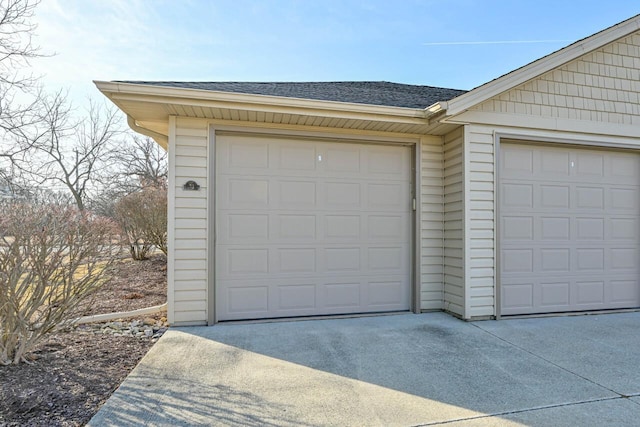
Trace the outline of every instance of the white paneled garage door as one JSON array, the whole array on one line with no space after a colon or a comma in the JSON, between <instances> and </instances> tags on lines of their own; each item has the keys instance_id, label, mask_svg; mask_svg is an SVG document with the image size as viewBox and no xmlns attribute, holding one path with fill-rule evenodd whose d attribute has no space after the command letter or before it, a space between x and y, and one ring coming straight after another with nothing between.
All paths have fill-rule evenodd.
<instances>
[{"instance_id":1,"label":"white paneled garage door","mask_svg":"<svg viewBox=\"0 0 640 427\"><path fill-rule=\"evenodd\" d=\"M215 267L216 307L218 320L248 319L408 310L410 306L411 246L411 152L409 147L240 136L217 135L216 140L216 225Z\"/></svg>"},{"instance_id":2,"label":"white paneled garage door","mask_svg":"<svg viewBox=\"0 0 640 427\"><path fill-rule=\"evenodd\" d=\"M631 152L518 144L502 144L500 150L499 200L500 228L500 252L499 256L501 311L503 315L640 307L639 266L640 156Z\"/></svg>"}]
</instances>

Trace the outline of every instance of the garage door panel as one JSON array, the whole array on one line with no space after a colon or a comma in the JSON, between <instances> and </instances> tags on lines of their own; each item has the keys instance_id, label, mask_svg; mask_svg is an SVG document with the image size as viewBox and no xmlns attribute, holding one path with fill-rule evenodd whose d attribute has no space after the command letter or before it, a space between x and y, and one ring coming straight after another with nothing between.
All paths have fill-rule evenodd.
<instances>
[{"instance_id":1,"label":"garage door panel","mask_svg":"<svg viewBox=\"0 0 640 427\"><path fill-rule=\"evenodd\" d=\"M611 249L610 254L611 265L610 268L616 272L620 271L635 270L640 259L638 257L638 249L634 247L632 248L615 248Z\"/></svg>"},{"instance_id":2,"label":"garage door panel","mask_svg":"<svg viewBox=\"0 0 640 427\"><path fill-rule=\"evenodd\" d=\"M611 198L610 204L614 209L623 211L636 212L638 211L639 203L637 190L633 188L614 188L610 188L608 193Z\"/></svg>"},{"instance_id":3,"label":"garage door panel","mask_svg":"<svg viewBox=\"0 0 640 427\"><path fill-rule=\"evenodd\" d=\"M221 304L226 305L225 320L234 320L260 317L283 317L359 313L375 311L393 311L406 309L407 288L408 284L401 275L383 279L370 277L366 278L357 277L350 280L336 277L332 280L296 279L283 279L276 283L268 283L252 280L237 282L217 294ZM362 309L369 306L367 310Z\"/></svg>"},{"instance_id":4,"label":"garage door panel","mask_svg":"<svg viewBox=\"0 0 640 427\"><path fill-rule=\"evenodd\" d=\"M276 162L276 168L282 172L280 173L285 173L288 171L303 171L307 172L316 170L316 150L314 145L310 144L302 144L284 143L274 150L277 157Z\"/></svg>"},{"instance_id":5,"label":"garage door panel","mask_svg":"<svg viewBox=\"0 0 640 427\"><path fill-rule=\"evenodd\" d=\"M501 309L503 315L623 308L640 307L640 241L638 223L640 216L640 157L636 153L575 148L556 148L548 146L506 144L501 147L500 194L500 256L499 260ZM533 204L530 208L512 201L517 197L528 201L528 196L510 194L527 187L533 188ZM566 183L552 179L554 173L559 176L566 172Z\"/></svg>"},{"instance_id":6,"label":"garage door panel","mask_svg":"<svg viewBox=\"0 0 640 427\"><path fill-rule=\"evenodd\" d=\"M405 225L408 219L405 215L370 215L368 218L368 235L372 240L377 241L383 240L406 241L408 237L406 234L406 229Z\"/></svg>"},{"instance_id":7,"label":"garage door panel","mask_svg":"<svg viewBox=\"0 0 640 427\"><path fill-rule=\"evenodd\" d=\"M554 177L564 177L568 176L570 171L569 168L570 164L569 157L569 150L554 150L552 151L543 151L538 153L540 165L540 171Z\"/></svg>"},{"instance_id":8,"label":"garage door panel","mask_svg":"<svg viewBox=\"0 0 640 427\"><path fill-rule=\"evenodd\" d=\"M327 214L325 217L325 222L324 237L329 240L335 241L352 240L361 240L361 215L339 215Z\"/></svg>"},{"instance_id":9,"label":"garage door panel","mask_svg":"<svg viewBox=\"0 0 640 427\"><path fill-rule=\"evenodd\" d=\"M503 281L501 288L501 292L502 314L507 315L509 314L529 312L534 308L534 283L526 281L524 282L519 282Z\"/></svg>"},{"instance_id":10,"label":"garage door panel","mask_svg":"<svg viewBox=\"0 0 640 427\"><path fill-rule=\"evenodd\" d=\"M317 183L313 181L289 180L280 180L277 184L277 192L272 203L273 206L280 209L304 209L309 210L316 207L317 190Z\"/></svg>"},{"instance_id":11,"label":"garage door panel","mask_svg":"<svg viewBox=\"0 0 640 427\"><path fill-rule=\"evenodd\" d=\"M538 267L539 271L546 273L571 272L571 252L569 248L557 248L544 248L540 249L540 255L539 259L540 264Z\"/></svg>"},{"instance_id":12,"label":"garage door panel","mask_svg":"<svg viewBox=\"0 0 640 427\"><path fill-rule=\"evenodd\" d=\"M281 273L313 273L317 272L316 264L317 254L317 250L314 248L298 248L284 249L280 248L278 251L278 267L277 271Z\"/></svg>"},{"instance_id":13,"label":"garage door panel","mask_svg":"<svg viewBox=\"0 0 640 427\"><path fill-rule=\"evenodd\" d=\"M325 170L331 172L336 172L359 175L361 171L361 148L359 145L349 144L335 144L333 145L329 145L323 150L326 154L325 165Z\"/></svg>"},{"instance_id":14,"label":"garage door panel","mask_svg":"<svg viewBox=\"0 0 640 427\"><path fill-rule=\"evenodd\" d=\"M245 140L228 147L228 164L230 168L239 169L237 168L262 169L267 169L269 165L268 147L264 142L254 141L247 141Z\"/></svg>"},{"instance_id":15,"label":"garage door panel","mask_svg":"<svg viewBox=\"0 0 640 427\"><path fill-rule=\"evenodd\" d=\"M373 247L368 249L368 268L373 271L380 271L396 273L400 273L400 271L405 264L404 261L403 247Z\"/></svg>"},{"instance_id":16,"label":"garage door panel","mask_svg":"<svg viewBox=\"0 0 640 427\"><path fill-rule=\"evenodd\" d=\"M502 237L504 241L523 240L529 240L533 239L534 232L533 221L534 223L534 218L530 216L503 216L501 221L502 223Z\"/></svg>"},{"instance_id":17,"label":"garage door panel","mask_svg":"<svg viewBox=\"0 0 640 427\"><path fill-rule=\"evenodd\" d=\"M502 187L503 201L504 205L513 208L533 208L533 185L529 184L504 183Z\"/></svg>"},{"instance_id":18,"label":"garage door panel","mask_svg":"<svg viewBox=\"0 0 640 427\"><path fill-rule=\"evenodd\" d=\"M378 308L382 310L387 309L393 310L397 307L402 305L403 299L406 295L404 289L406 284L403 280L399 279L397 280L373 281L369 283L369 305Z\"/></svg>"},{"instance_id":19,"label":"garage door panel","mask_svg":"<svg viewBox=\"0 0 640 427\"><path fill-rule=\"evenodd\" d=\"M609 238L613 240L618 240L635 241L636 237L638 234L638 218L621 218L610 218L610 228L611 230Z\"/></svg>"},{"instance_id":20,"label":"garage door panel","mask_svg":"<svg viewBox=\"0 0 640 427\"><path fill-rule=\"evenodd\" d=\"M612 280L610 288L611 297L610 299L612 303L624 305L636 303L640 297L640 290L637 285L637 281L633 280Z\"/></svg>"},{"instance_id":21,"label":"garage door panel","mask_svg":"<svg viewBox=\"0 0 640 427\"><path fill-rule=\"evenodd\" d=\"M552 241L568 241L571 237L571 220L569 217L557 216L552 217L546 216L539 216L536 222L536 218L532 218L532 223L536 223L539 224L539 231L534 231L535 240Z\"/></svg>"},{"instance_id":22,"label":"garage door panel","mask_svg":"<svg viewBox=\"0 0 640 427\"><path fill-rule=\"evenodd\" d=\"M589 280L583 281L576 281L576 296L575 305L580 306L587 306L588 309L596 307L600 305L604 306L605 298L605 282L602 280L599 281Z\"/></svg>"},{"instance_id":23,"label":"garage door panel","mask_svg":"<svg viewBox=\"0 0 640 427\"><path fill-rule=\"evenodd\" d=\"M600 187L590 186L576 186L575 192L576 198L576 208L581 209L595 209L600 210L604 209L604 188Z\"/></svg>"},{"instance_id":24,"label":"garage door panel","mask_svg":"<svg viewBox=\"0 0 640 427\"><path fill-rule=\"evenodd\" d=\"M403 183L371 183L367 185L367 198L368 202L367 207L372 210L387 210L398 211L397 206L403 203L407 203L408 194L403 189Z\"/></svg>"},{"instance_id":25,"label":"garage door panel","mask_svg":"<svg viewBox=\"0 0 640 427\"><path fill-rule=\"evenodd\" d=\"M269 180L257 178L253 179L233 178L220 183L222 188L226 187L226 191L224 191L223 196L229 203L231 207L253 207L257 208L261 207L268 206L269 202Z\"/></svg>"},{"instance_id":26,"label":"garage door panel","mask_svg":"<svg viewBox=\"0 0 640 427\"><path fill-rule=\"evenodd\" d=\"M620 178L619 183L639 182L640 178L640 165L635 160L624 155L612 155L610 164L611 170L611 176L614 178Z\"/></svg>"},{"instance_id":27,"label":"garage door panel","mask_svg":"<svg viewBox=\"0 0 640 427\"><path fill-rule=\"evenodd\" d=\"M387 148L388 147L379 147L368 150L369 155L368 160L368 172L373 176L377 178L381 175L387 176L406 177L407 170L406 166L409 160L406 155L406 150L401 151Z\"/></svg>"},{"instance_id":28,"label":"garage door panel","mask_svg":"<svg viewBox=\"0 0 640 427\"><path fill-rule=\"evenodd\" d=\"M604 152L593 152L585 150L575 152L575 158L576 160L574 165L575 169L575 174L576 176L588 179L597 179L602 178L606 175L604 169L605 161Z\"/></svg>"},{"instance_id":29,"label":"garage door panel","mask_svg":"<svg viewBox=\"0 0 640 427\"><path fill-rule=\"evenodd\" d=\"M325 258L325 267L327 272L359 272L361 268L361 251L359 247L353 248L328 248L324 250Z\"/></svg>"},{"instance_id":30,"label":"garage door panel","mask_svg":"<svg viewBox=\"0 0 640 427\"><path fill-rule=\"evenodd\" d=\"M570 186L566 185L559 185L541 184L539 187L540 201L539 205L541 208L562 209L568 209L570 206L570 198L569 196L571 192ZM531 208L533 208L532 204Z\"/></svg>"},{"instance_id":31,"label":"garage door panel","mask_svg":"<svg viewBox=\"0 0 640 427\"><path fill-rule=\"evenodd\" d=\"M227 289L225 297L227 307L230 314L235 316L250 313L268 313L269 309L269 288L266 286L238 286L236 287Z\"/></svg>"},{"instance_id":32,"label":"garage door panel","mask_svg":"<svg viewBox=\"0 0 640 427\"><path fill-rule=\"evenodd\" d=\"M235 248L227 251L228 257L227 259L226 270L229 275L240 275L262 273L269 273L269 253L268 249Z\"/></svg>"},{"instance_id":33,"label":"garage door panel","mask_svg":"<svg viewBox=\"0 0 640 427\"><path fill-rule=\"evenodd\" d=\"M230 148L237 140L234 136L217 137L217 165L216 188L216 307L218 320L224 320L408 310L410 301L411 253L411 184L410 149L406 147L262 138L260 144L252 144L251 139L240 139L242 147L237 150ZM233 153L249 153L254 158L236 167L223 163ZM304 164L306 171L297 165Z\"/></svg>"},{"instance_id":34,"label":"garage door panel","mask_svg":"<svg viewBox=\"0 0 640 427\"><path fill-rule=\"evenodd\" d=\"M356 283L349 282L345 283L328 283L324 286L325 306L330 310L345 310L343 309L356 310L362 306L362 284L358 282Z\"/></svg>"},{"instance_id":35,"label":"garage door panel","mask_svg":"<svg viewBox=\"0 0 640 427\"><path fill-rule=\"evenodd\" d=\"M534 251L531 249L504 249L502 252L502 271L506 273L529 273L533 272L533 259Z\"/></svg>"},{"instance_id":36,"label":"garage door panel","mask_svg":"<svg viewBox=\"0 0 640 427\"><path fill-rule=\"evenodd\" d=\"M222 234L218 236L219 240L225 242L235 241L236 242L248 240L255 242L256 241L267 242L269 238L269 215L263 214L231 213L228 214L224 213L218 219L220 222L226 224Z\"/></svg>"},{"instance_id":37,"label":"garage door panel","mask_svg":"<svg viewBox=\"0 0 640 427\"><path fill-rule=\"evenodd\" d=\"M577 272L604 271L604 257L605 253L604 249L596 248L580 248L576 249L577 263L576 261Z\"/></svg>"},{"instance_id":38,"label":"garage door panel","mask_svg":"<svg viewBox=\"0 0 640 427\"><path fill-rule=\"evenodd\" d=\"M605 218L575 218L576 232L576 240L604 240L605 234Z\"/></svg>"},{"instance_id":39,"label":"garage door panel","mask_svg":"<svg viewBox=\"0 0 640 427\"><path fill-rule=\"evenodd\" d=\"M528 177L532 175L534 168L534 153L533 148L521 146L512 146L508 149L501 149L501 168L503 176L506 179Z\"/></svg>"},{"instance_id":40,"label":"garage door panel","mask_svg":"<svg viewBox=\"0 0 640 427\"><path fill-rule=\"evenodd\" d=\"M360 183L346 182L329 182L325 184L324 208L328 210L345 209L358 209L362 203L362 186Z\"/></svg>"},{"instance_id":41,"label":"garage door panel","mask_svg":"<svg viewBox=\"0 0 640 427\"><path fill-rule=\"evenodd\" d=\"M548 310L563 310L569 307L570 301L570 282L541 282L539 287L540 289L540 306Z\"/></svg>"},{"instance_id":42,"label":"garage door panel","mask_svg":"<svg viewBox=\"0 0 640 427\"><path fill-rule=\"evenodd\" d=\"M271 237L271 242L280 242L307 241L311 239L316 239L317 235L317 216L308 214L296 213L277 214L270 214L276 223L275 232Z\"/></svg>"},{"instance_id":43,"label":"garage door panel","mask_svg":"<svg viewBox=\"0 0 640 427\"><path fill-rule=\"evenodd\" d=\"M316 294L316 286L313 284L300 284L279 286L277 290L278 297L277 306L278 310L305 310L314 309L317 307Z\"/></svg>"}]
</instances>

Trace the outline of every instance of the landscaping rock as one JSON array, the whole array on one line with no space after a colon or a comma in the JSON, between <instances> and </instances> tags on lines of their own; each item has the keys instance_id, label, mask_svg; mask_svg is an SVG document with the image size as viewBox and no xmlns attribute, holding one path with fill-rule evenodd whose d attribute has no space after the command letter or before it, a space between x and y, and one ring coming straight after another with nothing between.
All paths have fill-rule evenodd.
<instances>
[{"instance_id":1,"label":"landscaping rock","mask_svg":"<svg viewBox=\"0 0 640 427\"><path fill-rule=\"evenodd\" d=\"M140 320L132 320L131 322L121 321L85 324L74 326L77 331L87 333L118 336L133 337L140 339L149 339L156 340L166 332L168 326L165 321L148 318L142 321Z\"/></svg>"}]
</instances>

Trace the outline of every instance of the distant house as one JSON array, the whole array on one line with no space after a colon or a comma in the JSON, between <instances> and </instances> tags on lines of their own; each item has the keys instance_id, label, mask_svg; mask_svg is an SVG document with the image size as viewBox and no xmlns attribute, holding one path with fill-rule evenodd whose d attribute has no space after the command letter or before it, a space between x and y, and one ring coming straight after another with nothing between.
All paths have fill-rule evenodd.
<instances>
[{"instance_id":1,"label":"distant house","mask_svg":"<svg viewBox=\"0 0 640 427\"><path fill-rule=\"evenodd\" d=\"M640 306L640 14L469 91L379 82L279 83L95 82L99 89L128 115L130 127L168 148L170 161L169 220L169 318L174 325L209 324L229 320L410 311L443 310L469 320L516 315L636 308Z\"/></svg>"},{"instance_id":2,"label":"distant house","mask_svg":"<svg viewBox=\"0 0 640 427\"><path fill-rule=\"evenodd\" d=\"M15 195L10 183L1 177L0 178L0 201L14 199Z\"/></svg>"}]
</instances>

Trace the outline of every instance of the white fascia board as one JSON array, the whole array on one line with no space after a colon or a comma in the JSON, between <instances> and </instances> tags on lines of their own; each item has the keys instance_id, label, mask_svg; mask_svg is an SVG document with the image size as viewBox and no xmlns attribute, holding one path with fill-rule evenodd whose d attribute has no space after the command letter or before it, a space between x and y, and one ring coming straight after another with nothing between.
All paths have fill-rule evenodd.
<instances>
[{"instance_id":1,"label":"white fascia board","mask_svg":"<svg viewBox=\"0 0 640 427\"><path fill-rule=\"evenodd\" d=\"M565 64L581 56L635 32L640 29L640 14L629 19L568 46L562 49L526 65L448 101L447 116L455 115L491 98Z\"/></svg>"},{"instance_id":2,"label":"white fascia board","mask_svg":"<svg viewBox=\"0 0 640 427\"><path fill-rule=\"evenodd\" d=\"M472 124L477 124L496 127L505 127L567 132L596 135L607 135L610 137L621 137L640 138L640 128L636 125L632 125L584 120L568 119L518 114L488 112L476 111L468 111L446 120L446 123L461 125Z\"/></svg>"},{"instance_id":3,"label":"white fascia board","mask_svg":"<svg viewBox=\"0 0 640 427\"><path fill-rule=\"evenodd\" d=\"M411 108L383 106L343 102L316 100L252 94L159 86L139 84L99 81L93 81L100 91L112 100L118 99L143 100L147 102L156 102L179 103L184 105L225 107L230 108L245 108L249 106L259 107L260 111L268 111L294 113L299 113L303 110L318 112L332 112L328 116L337 117L364 119L367 115L370 120L373 116L393 118L394 121L399 119L403 122L425 124L426 115L425 110Z\"/></svg>"}]
</instances>

